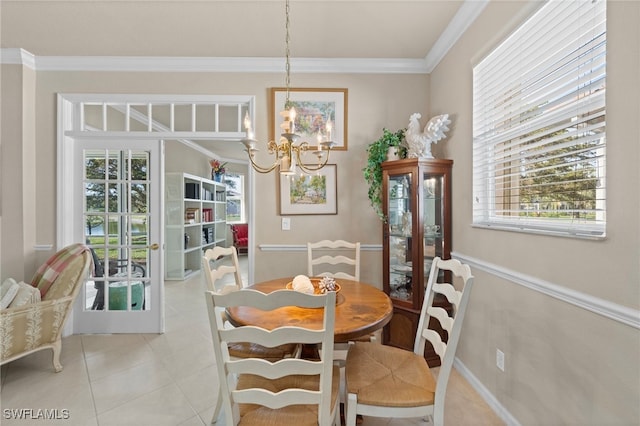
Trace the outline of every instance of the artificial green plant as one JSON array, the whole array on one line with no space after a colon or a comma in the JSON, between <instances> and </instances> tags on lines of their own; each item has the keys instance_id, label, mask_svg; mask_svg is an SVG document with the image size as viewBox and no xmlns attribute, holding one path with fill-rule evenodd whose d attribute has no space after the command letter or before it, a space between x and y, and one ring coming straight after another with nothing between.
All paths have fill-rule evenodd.
<instances>
[{"instance_id":1,"label":"artificial green plant","mask_svg":"<svg viewBox=\"0 0 640 426\"><path fill-rule=\"evenodd\" d=\"M382 210L382 181L383 177L382 170L382 162L387 161L387 155L390 148L394 148L399 158L406 158L407 152L406 148L403 143L406 129L400 129L394 133L383 127L383 135L377 140L371 143L367 148L368 157L366 166L363 170L364 177L369 186L368 191L368 195L371 205L378 216L384 221L385 217Z\"/></svg>"}]
</instances>

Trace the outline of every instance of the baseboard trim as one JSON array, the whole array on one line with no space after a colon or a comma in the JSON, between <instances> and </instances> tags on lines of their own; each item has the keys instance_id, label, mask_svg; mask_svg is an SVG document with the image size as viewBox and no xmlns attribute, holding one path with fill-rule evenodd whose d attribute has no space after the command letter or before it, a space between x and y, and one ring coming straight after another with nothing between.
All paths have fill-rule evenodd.
<instances>
[{"instance_id":1,"label":"baseboard trim","mask_svg":"<svg viewBox=\"0 0 640 426\"><path fill-rule=\"evenodd\" d=\"M454 358L454 367L460 374L474 389L496 414L509 426L520 426L520 423L511 414L495 397L472 373L458 358Z\"/></svg>"}]
</instances>

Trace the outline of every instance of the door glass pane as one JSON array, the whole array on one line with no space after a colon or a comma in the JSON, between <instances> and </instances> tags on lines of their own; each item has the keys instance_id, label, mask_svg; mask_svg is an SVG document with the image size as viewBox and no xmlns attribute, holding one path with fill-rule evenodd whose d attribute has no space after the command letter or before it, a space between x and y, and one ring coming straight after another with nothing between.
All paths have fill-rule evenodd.
<instances>
[{"instance_id":1,"label":"door glass pane","mask_svg":"<svg viewBox=\"0 0 640 426\"><path fill-rule=\"evenodd\" d=\"M108 241L109 244L117 244L118 242L119 236L123 235L121 232L120 220L120 216L111 214L106 217L108 222L107 234L109 238Z\"/></svg>"},{"instance_id":2,"label":"door glass pane","mask_svg":"<svg viewBox=\"0 0 640 426\"><path fill-rule=\"evenodd\" d=\"M102 150L94 150L96 151L87 152L85 155L85 173L86 179L96 179L105 180L105 170L106 172L105 163L106 165L105 152Z\"/></svg>"},{"instance_id":3,"label":"door glass pane","mask_svg":"<svg viewBox=\"0 0 640 426\"><path fill-rule=\"evenodd\" d=\"M389 177L388 196L389 215L388 219L389 233L389 270L390 296L395 299L406 300L411 300L413 295L412 288L411 245L412 228L413 224L411 208L411 173L407 174L393 175Z\"/></svg>"},{"instance_id":4,"label":"door glass pane","mask_svg":"<svg viewBox=\"0 0 640 426\"><path fill-rule=\"evenodd\" d=\"M423 208L424 214L423 222L424 226L424 281L426 284L428 278L433 258L437 256L442 257L444 248L443 231L444 204L442 199L443 193L444 176L428 173L424 173L423 178L423 199L424 204Z\"/></svg>"},{"instance_id":5,"label":"door glass pane","mask_svg":"<svg viewBox=\"0 0 640 426\"><path fill-rule=\"evenodd\" d=\"M98 242L92 237L96 236L100 237L100 243L104 242L104 216L92 215L85 215L85 241L91 244L95 244Z\"/></svg>"},{"instance_id":6,"label":"door glass pane","mask_svg":"<svg viewBox=\"0 0 640 426\"><path fill-rule=\"evenodd\" d=\"M85 293L86 293L84 307L88 310L104 310L104 270L102 266L105 264L105 253L104 249L99 248L99 244L104 244L104 237L100 235L95 235L87 238L87 242L90 246L93 258L94 268L91 279L87 280L86 284Z\"/></svg>"},{"instance_id":7,"label":"door glass pane","mask_svg":"<svg viewBox=\"0 0 640 426\"><path fill-rule=\"evenodd\" d=\"M136 183L132 183L130 187L131 203L131 213L147 213L148 211L149 200L148 197L148 184Z\"/></svg>"},{"instance_id":8,"label":"door glass pane","mask_svg":"<svg viewBox=\"0 0 640 426\"><path fill-rule=\"evenodd\" d=\"M108 186L109 190L108 191L108 211L116 213L120 212L125 206L122 199L122 194L120 189L122 185L119 183L109 183Z\"/></svg>"},{"instance_id":9,"label":"door glass pane","mask_svg":"<svg viewBox=\"0 0 640 426\"><path fill-rule=\"evenodd\" d=\"M148 233L147 222L148 220L146 215L136 215L131 217L132 225L131 234L132 232L131 245L134 246L146 246L148 243Z\"/></svg>"},{"instance_id":10,"label":"door glass pane","mask_svg":"<svg viewBox=\"0 0 640 426\"><path fill-rule=\"evenodd\" d=\"M108 180L114 180L118 179L121 170L120 165L119 151L109 151L109 156L108 165L109 163L108 172Z\"/></svg>"},{"instance_id":11,"label":"door glass pane","mask_svg":"<svg viewBox=\"0 0 640 426\"><path fill-rule=\"evenodd\" d=\"M87 182L85 185L85 210L88 212L105 212L105 185L102 183L91 182Z\"/></svg>"}]
</instances>

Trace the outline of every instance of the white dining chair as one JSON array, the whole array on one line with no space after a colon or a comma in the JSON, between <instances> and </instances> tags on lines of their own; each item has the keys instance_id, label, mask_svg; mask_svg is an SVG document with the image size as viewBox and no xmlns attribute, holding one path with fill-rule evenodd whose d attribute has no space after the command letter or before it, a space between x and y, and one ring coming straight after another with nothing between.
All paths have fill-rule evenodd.
<instances>
[{"instance_id":1,"label":"white dining chair","mask_svg":"<svg viewBox=\"0 0 640 426\"><path fill-rule=\"evenodd\" d=\"M317 242L307 242L307 272L308 276L326 276L336 278L340 278L358 281L360 280L360 256L361 242L350 242L343 240L322 240ZM341 376L344 376L344 369L349 342L341 342L335 343L333 356L335 364L342 368ZM372 334L360 337L356 341L361 341L374 342L379 341L378 334L372 332ZM345 392L343 384L341 387L341 402L345 403Z\"/></svg>"},{"instance_id":2,"label":"white dining chair","mask_svg":"<svg viewBox=\"0 0 640 426\"><path fill-rule=\"evenodd\" d=\"M390 346L360 342L356 342L350 346L347 356L345 369L347 398L346 419L346 426L355 426L357 415L392 418L425 417L431 416L433 425L442 425L444 421L444 406L446 389L460 335L461 329L473 282L473 278L470 268L456 260L442 260L437 256L432 263L416 335L413 352ZM432 375L424 356L425 345L428 340L432 345L442 361L436 381ZM451 315L443 308L432 305L436 294L444 295L453 308ZM437 332L428 328L431 317L437 319L443 330L447 330L448 338L445 343ZM451 283L437 283L438 276L445 277L452 275ZM441 274L441 271L450 271L451 274Z\"/></svg>"},{"instance_id":3,"label":"white dining chair","mask_svg":"<svg viewBox=\"0 0 640 426\"><path fill-rule=\"evenodd\" d=\"M244 284L242 280L237 252L235 246L227 247L217 246L212 249L207 249L202 258L202 269L206 284L210 291L223 292L244 288ZM233 274L233 282L230 283L228 279L224 278L229 274Z\"/></svg>"},{"instance_id":4,"label":"white dining chair","mask_svg":"<svg viewBox=\"0 0 640 426\"><path fill-rule=\"evenodd\" d=\"M307 242L307 249L308 258L307 267L307 272L308 276L327 276L337 278L352 279L350 280L360 281L360 242L353 243L342 240L323 240L315 243ZM335 253L340 250L340 254Z\"/></svg>"},{"instance_id":5,"label":"white dining chair","mask_svg":"<svg viewBox=\"0 0 640 426\"><path fill-rule=\"evenodd\" d=\"M239 290L246 287L242 279L239 264L236 248L232 246L227 248L218 246L211 249L206 250L202 258L202 271L209 291L223 294ZM295 343L270 347L252 344L248 342L236 342L229 346L229 355L236 360L251 357L258 357L270 362L274 362L289 357L300 358L302 351L302 345ZM222 396L219 392L211 423L216 423L222 404ZM224 312L220 313L225 319L226 328L232 328ZM233 274L233 282L226 278L229 274Z\"/></svg>"},{"instance_id":6,"label":"white dining chair","mask_svg":"<svg viewBox=\"0 0 640 426\"><path fill-rule=\"evenodd\" d=\"M338 397L339 371L332 361L335 313L335 292L328 292L323 295L311 295L289 290L280 290L267 294L251 289L222 294L206 291L206 297L225 417L225 425L245 424L257 426L278 425L340 425ZM323 309L323 324L321 329L313 329L300 326L286 326L268 330L254 326L243 326L230 329L225 326L224 310L237 306L247 306L267 311L289 306ZM320 345L319 359L288 358L272 363L256 357L251 357L237 360L229 355L229 345L237 342L250 342L264 347L297 343Z\"/></svg>"}]
</instances>

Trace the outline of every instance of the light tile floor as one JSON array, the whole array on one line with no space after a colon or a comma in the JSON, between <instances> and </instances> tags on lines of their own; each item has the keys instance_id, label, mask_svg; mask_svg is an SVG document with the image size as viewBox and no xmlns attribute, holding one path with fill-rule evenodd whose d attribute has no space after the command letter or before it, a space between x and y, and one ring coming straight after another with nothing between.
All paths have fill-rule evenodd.
<instances>
[{"instance_id":1,"label":"light tile floor","mask_svg":"<svg viewBox=\"0 0 640 426\"><path fill-rule=\"evenodd\" d=\"M165 425L202 426L210 423L217 389L217 378L203 293L205 286L199 275L185 281L167 281L165 285L166 305L166 332L161 335L149 334L75 335L64 338L61 361L64 367L63 372L55 373L51 363L51 351L47 350L36 353L3 366L1 370L0 421L1 425L101 425ZM500 425L504 424L461 376L453 370L447 392L445 418L447 425ZM364 426L396 425L424 425L420 419L399 420L364 418ZM47 415L66 419L46 421L42 418ZM32 418L19 420L15 418L20 412Z\"/></svg>"}]
</instances>

